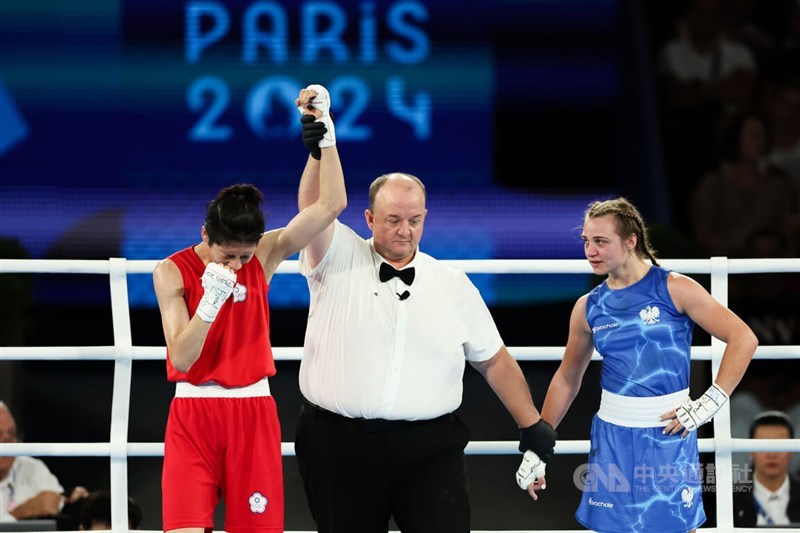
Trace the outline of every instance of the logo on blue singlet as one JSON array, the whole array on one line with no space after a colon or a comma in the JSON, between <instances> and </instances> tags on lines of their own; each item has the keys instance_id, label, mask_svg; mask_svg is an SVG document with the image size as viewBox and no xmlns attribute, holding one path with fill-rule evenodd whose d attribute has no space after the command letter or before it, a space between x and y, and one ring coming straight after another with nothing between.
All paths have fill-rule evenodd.
<instances>
[{"instance_id":1,"label":"logo on blue singlet","mask_svg":"<svg viewBox=\"0 0 800 533\"><path fill-rule=\"evenodd\" d=\"M597 333L599 331L601 331L612 328L616 328L620 326L621 325L617 322L613 322L613 323L602 324L602 325L592 327L592 333L593 335Z\"/></svg>"},{"instance_id":2,"label":"logo on blue singlet","mask_svg":"<svg viewBox=\"0 0 800 533\"><path fill-rule=\"evenodd\" d=\"M655 324L659 322L660 312L659 308L656 306L648 306L644 309L640 310L639 315L641 319L645 324L650 325Z\"/></svg>"},{"instance_id":3,"label":"logo on blue singlet","mask_svg":"<svg viewBox=\"0 0 800 533\"><path fill-rule=\"evenodd\" d=\"M265 512L268 501L266 497L259 492L254 492L249 498L248 500L250 507L251 512L254 513L261 514Z\"/></svg>"}]
</instances>

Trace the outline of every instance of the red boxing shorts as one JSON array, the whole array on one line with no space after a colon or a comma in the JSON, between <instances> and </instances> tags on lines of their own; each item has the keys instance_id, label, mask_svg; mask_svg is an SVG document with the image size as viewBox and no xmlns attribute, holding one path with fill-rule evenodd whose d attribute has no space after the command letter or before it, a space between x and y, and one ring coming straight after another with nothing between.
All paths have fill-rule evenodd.
<instances>
[{"instance_id":1,"label":"red boxing shorts","mask_svg":"<svg viewBox=\"0 0 800 533\"><path fill-rule=\"evenodd\" d=\"M269 388L265 380L249 387L227 389L214 385L193 386L187 383L179 383L170 408L165 437L165 451L162 475L162 511L164 531L190 527L201 527L210 533L214 526L214 511L221 495L225 503L225 531L232 533L258 532L279 533L284 532L284 501L280 427L274 398L268 395L248 396L255 389L259 395Z\"/></svg>"}]
</instances>

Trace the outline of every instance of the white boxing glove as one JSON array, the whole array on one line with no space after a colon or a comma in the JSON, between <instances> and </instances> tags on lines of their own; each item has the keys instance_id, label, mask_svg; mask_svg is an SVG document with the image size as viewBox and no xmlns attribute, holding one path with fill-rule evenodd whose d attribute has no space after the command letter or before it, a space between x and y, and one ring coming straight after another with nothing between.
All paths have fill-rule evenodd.
<instances>
[{"instance_id":1,"label":"white boxing glove","mask_svg":"<svg viewBox=\"0 0 800 533\"><path fill-rule=\"evenodd\" d=\"M728 395L715 382L698 400L690 400L678 407L675 411L678 421L682 424L684 428L690 432L695 430L700 426L710 421L717 412L728 399Z\"/></svg>"},{"instance_id":2,"label":"white boxing glove","mask_svg":"<svg viewBox=\"0 0 800 533\"><path fill-rule=\"evenodd\" d=\"M317 92L317 96L308 103L322 112L322 116L316 120L322 122L325 126L327 130L319 144L320 148L330 147L336 144L335 130L332 117L330 113L330 96L328 91L324 86L317 84L313 84L306 87L306 90ZM303 113L303 108L299 107L300 112Z\"/></svg>"},{"instance_id":3,"label":"white boxing glove","mask_svg":"<svg viewBox=\"0 0 800 533\"><path fill-rule=\"evenodd\" d=\"M519 487L523 490L527 490L530 485L545 476L546 463L541 460L537 454L530 450L524 453L521 464L516 474L516 479Z\"/></svg>"},{"instance_id":4,"label":"white boxing glove","mask_svg":"<svg viewBox=\"0 0 800 533\"><path fill-rule=\"evenodd\" d=\"M215 319L225 301L228 299L233 291L236 281L236 274L220 264L212 262L208 264L201 278L202 285L205 290L204 294L197 308L196 313L204 322L212 323Z\"/></svg>"}]
</instances>

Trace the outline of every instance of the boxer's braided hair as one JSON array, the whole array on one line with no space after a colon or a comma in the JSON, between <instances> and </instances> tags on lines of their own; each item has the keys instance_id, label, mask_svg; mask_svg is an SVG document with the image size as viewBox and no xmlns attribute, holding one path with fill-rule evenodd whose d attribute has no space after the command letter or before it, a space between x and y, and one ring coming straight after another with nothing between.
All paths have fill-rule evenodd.
<instances>
[{"instance_id":1,"label":"boxer's braided hair","mask_svg":"<svg viewBox=\"0 0 800 533\"><path fill-rule=\"evenodd\" d=\"M654 266L659 266L656 257L656 253L650 242L646 226L642 216L634 205L627 199L622 197L612 199L592 202L585 211L584 220L613 214L617 222L618 234L624 239L634 233L637 237L637 241L635 251L639 256L650 260Z\"/></svg>"}]
</instances>

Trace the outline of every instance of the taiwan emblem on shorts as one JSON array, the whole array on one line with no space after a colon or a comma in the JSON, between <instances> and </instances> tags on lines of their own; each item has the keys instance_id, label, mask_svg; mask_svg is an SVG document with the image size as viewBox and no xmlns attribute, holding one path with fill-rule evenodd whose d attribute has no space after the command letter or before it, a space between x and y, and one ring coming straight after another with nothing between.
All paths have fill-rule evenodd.
<instances>
[{"instance_id":1,"label":"taiwan emblem on shorts","mask_svg":"<svg viewBox=\"0 0 800 533\"><path fill-rule=\"evenodd\" d=\"M261 514L265 512L268 502L267 498L259 492L254 492L249 498L249 503L250 509L252 513Z\"/></svg>"},{"instance_id":2,"label":"taiwan emblem on shorts","mask_svg":"<svg viewBox=\"0 0 800 533\"><path fill-rule=\"evenodd\" d=\"M247 290L246 286L236 283L233 290L233 299L234 303L241 302L245 300L247 296Z\"/></svg>"},{"instance_id":3,"label":"taiwan emblem on shorts","mask_svg":"<svg viewBox=\"0 0 800 533\"><path fill-rule=\"evenodd\" d=\"M656 306L648 306L644 309L640 310L639 316L644 323L648 325L652 325L659 322L660 312L659 308Z\"/></svg>"}]
</instances>

